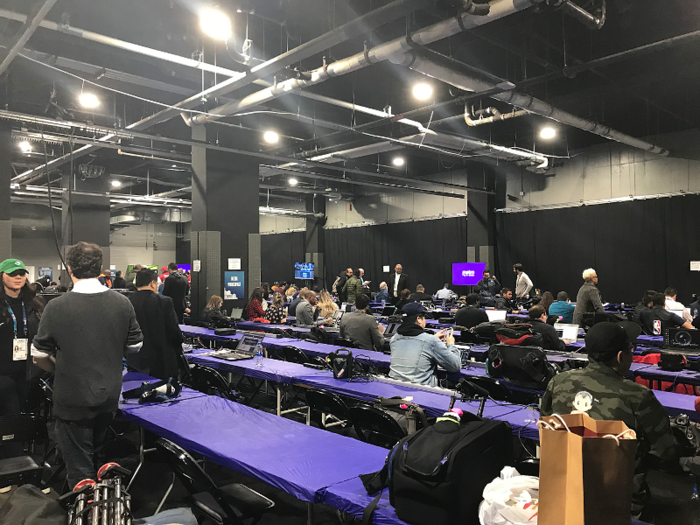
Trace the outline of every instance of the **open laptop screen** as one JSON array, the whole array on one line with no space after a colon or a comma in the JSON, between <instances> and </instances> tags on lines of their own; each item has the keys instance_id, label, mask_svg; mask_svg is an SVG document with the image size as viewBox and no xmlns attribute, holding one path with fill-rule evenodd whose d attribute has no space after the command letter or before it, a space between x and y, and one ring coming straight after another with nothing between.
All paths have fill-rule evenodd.
<instances>
[{"instance_id":1,"label":"open laptop screen","mask_svg":"<svg viewBox=\"0 0 700 525\"><path fill-rule=\"evenodd\" d=\"M389 338L393 336L396 332L398 328L400 325L400 323L389 323L383 334L385 338Z\"/></svg>"},{"instance_id":2,"label":"open laptop screen","mask_svg":"<svg viewBox=\"0 0 700 525\"><path fill-rule=\"evenodd\" d=\"M489 322L500 321L506 321L507 310L485 310L489 320Z\"/></svg>"},{"instance_id":3,"label":"open laptop screen","mask_svg":"<svg viewBox=\"0 0 700 525\"><path fill-rule=\"evenodd\" d=\"M248 352L253 354L258 343L263 341L265 334L261 333L259 334L244 334L240 340L236 348L237 351Z\"/></svg>"},{"instance_id":4,"label":"open laptop screen","mask_svg":"<svg viewBox=\"0 0 700 525\"><path fill-rule=\"evenodd\" d=\"M556 323L553 325L557 332L558 337L566 342L573 342L577 341L578 337L579 330L579 326L575 324Z\"/></svg>"}]
</instances>

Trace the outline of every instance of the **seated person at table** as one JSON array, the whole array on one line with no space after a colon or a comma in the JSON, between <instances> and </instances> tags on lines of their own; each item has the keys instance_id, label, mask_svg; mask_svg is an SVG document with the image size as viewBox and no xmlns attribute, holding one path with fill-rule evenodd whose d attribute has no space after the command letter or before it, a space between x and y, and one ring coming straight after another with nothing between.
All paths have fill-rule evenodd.
<instances>
[{"instance_id":1,"label":"seated person at table","mask_svg":"<svg viewBox=\"0 0 700 525\"><path fill-rule=\"evenodd\" d=\"M548 311L549 315L561 317L561 323L573 324L573 314L575 307L570 302L568 294L564 291L560 291L557 295L557 300L549 306L549 310Z\"/></svg>"},{"instance_id":2,"label":"seated person at table","mask_svg":"<svg viewBox=\"0 0 700 525\"><path fill-rule=\"evenodd\" d=\"M285 322L286 318L284 314L284 304L285 300L284 296L280 293L274 293L272 303L267 309L265 315L265 319L269 320L271 324L281 324Z\"/></svg>"},{"instance_id":3,"label":"seated person at table","mask_svg":"<svg viewBox=\"0 0 700 525\"><path fill-rule=\"evenodd\" d=\"M513 298L513 292L511 289L503 287L499 296L498 294L495 299L495 308L501 310L506 310L510 314L518 311L519 310Z\"/></svg>"},{"instance_id":4,"label":"seated person at table","mask_svg":"<svg viewBox=\"0 0 700 525\"><path fill-rule=\"evenodd\" d=\"M206 306L201 313L201 322L210 328L231 327L231 321L229 317L225 316L221 310L223 303L223 299L217 295L212 295L209 300Z\"/></svg>"},{"instance_id":5,"label":"seated person at table","mask_svg":"<svg viewBox=\"0 0 700 525\"><path fill-rule=\"evenodd\" d=\"M535 305L528 311L529 317L529 322L532 327L532 331L542 336L542 348L548 350L565 351L566 347L565 343L559 339L555 328L551 325L547 324L548 315L545 309L542 305Z\"/></svg>"},{"instance_id":6,"label":"seated person at table","mask_svg":"<svg viewBox=\"0 0 700 525\"><path fill-rule=\"evenodd\" d=\"M500 290L501 286L496 277L491 275L490 270L486 269L483 273L483 279L478 282L476 286L476 292L484 297L495 297Z\"/></svg>"},{"instance_id":7,"label":"seated person at table","mask_svg":"<svg viewBox=\"0 0 700 525\"><path fill-rule=\"evenodd\" d=\"M265 312L262 306L263 299L262 298L262 288L255 288L251 294L249 301L246 307L246 319L251 320L264 318Z\"/></svg>"},{"instance_id":8,"label":"seated person at table","mask_svg":"<svg viewBox=\"0 0 700 525\"><path fill-rule=\"evenodd\" d=\"M658 293L653 290L647 290L644 295L641 302L637 304L630 316L630 320L640 326L644 335L654 335L653 323L654 319L654 315L652 309L654 296Z\"/></svg>"},{"instance_id":9,"label":"seated person at table","mask_svg":"<svg viewBox=\"0 0 700 525\"><path fill-rule=\"evenodd\" d=\"M689 322L685 321L679 316L672 312L666 310L665 294L658 292L656 292L653 297L653 305L652 310L655 320L661 320L662 324L662 331L665 327L672 328L681 327L687 329L694 329L693 325ZM662 334L654 334L658 336Z\"/></svg>"},{"instance_id":10,"label":"seated person at table","mask_svg":"<svg viewBox=\"0 0 700 525\"><path fill-rule=\"evenodd\" d=\"M650 459L658 459L668 462L678 461L679 449L670 427L668 414L651 390L626 378L633 360L633 342L640 334L640 327L630 322L615 323L603 322L592 326L586 336L586 347L589 358L588 367L558 374L549 383L541 402L541 415L567 414L580 407L591 417L598 420L622 420L628 427L636 432L638 440L632 514L639 514L649 497L648 487L645 481L645 471Z\"/></svg>"},{"instance_id":11,"label":"seated person at table","mask_svg":"<svg viewBox=\"0 0 700 525\"><path fill-rule=\"evenodd\" d=\"M432 336L425 332L425 316L419 315L406 317L396 333L390 341L391 353L391 359L389 377L394 379L432 386L438 386L438 379L436 373L438 365L452 373L458 372L461 368L461 351L454 346L454 337L443 330Z\"/></svg>"},{"instance_id":12,"label":"seated person at table","mask_svg":"<svg viewBox=\"0 0 700 525\"><path fill-rule=\"evenodd\" d=\"M321 290L319 294L319 298L320 316L325 318L333 316L335 312L339 309L338 305L332 300L330 293L326 290Z\"/></svg>"},{"instance_id":13,"label":"seated person at table","mask_svg":"<svg viewBox=\"0 0 700 525\"><path fill-rule=\"evenodd\" d=\"M690 313L686 309L684 305L676 300L677 298L677 289L668 286L664 292L665 296L665 308L669 310L681 310L683 313L682 318L687 322L692 323L693 319Z\"/></svg>"},{"instance_id":14,"label":"seated person at table","mask_svg":"<svg viewBox=\"0 0 700 525\"><path fill-rule=\"evenodd\" d=\"M309 288L303 287L299 292L296 298L292 300L288 307L288 315L292 316L296 316L296 310L299 303L303 300L303 296L308 289Z\"/></svg>"},{"instance_id":15,"label":"seated person at table","mask_svg":"<svg viewBox=\"0 0 700 525\"><path fill-rule=\"evenodd\" d=\"M388 286L386 282L382 282L379 287L380 291L375 295L374 300L377 302L387 302L389 301L388 292Z\"/></svg>"},{"instance_id":16,"label":"seated person at table","mask_svg":"<svg viewBox=\"0 0 700 525\"><path fill-rule=\"evenodd\" d=\"M400 298L397 302L395 306L396 306L396 310L397 312L401 312L404 305L405 306L409 301L410 303L410 297L411 293L409 289L403 289L400 293Z\"/></svg>"},{"instance_id":17,"label":"seated person at table","mask_svg":"<svg viewBox=\"0 0 700 525\"><path fill-rule=\"evenodd\" d=\"M450 289L449 283L445 283L443 288L436 293L435 298L439 300L450 300L455 297L456 297L456 293Z\"/></svg>"},{"instance_id":18,"label":"seated person at table","mask_svg":"<svg viewBox=\"0 0 700 525\"><path fill-rule=\"evenodd\" d=\"M296 327L312 328L324 324L331 324L332 322L331 318L314 320L314 313L317 303L316 293L307 289L302 293L299 294L302 299L298 305L296 311Z\"/></svg>"},{"instance_id":19,"label":"seated person at table","mask_svg":"<svg viewBox=\"0 0 700 525\"><path fill-rule=\"evenodd\" d=\"M466 306L458 310L455 316L455 324L469 329L482 323L489 322L489 319L485 311L478 308L480 297L476 294L469 294L466 298Z\"/></svg>"},{"instance_id":20,"label":"seated person at table","mask_svg":"<svg viewBox=\"0 0 700 525\"><path fill-rule=\"evenodd\" d=\"M341 320L339 334L341 338L348 339L355 343L359 349L382 351L384 339L381 334L385 331L383 326L378 326L375 318L368 313L370 300L368 296L364 294L360 294L356 299L355 304L355 311L344 315Z\"/></svg>"},{"instance_id":21,"label":"seated person at table","mask_svg":"<svg viewBox=\"0 0 700 525\"><path fill-rule=\"evenodd\" d=\"M425 293L425 287L421 284L416 285L416 292L410 295L410 300L415 301L431 301L432 303L433 298L429 294Z\"/></svg>"}]
</instances>

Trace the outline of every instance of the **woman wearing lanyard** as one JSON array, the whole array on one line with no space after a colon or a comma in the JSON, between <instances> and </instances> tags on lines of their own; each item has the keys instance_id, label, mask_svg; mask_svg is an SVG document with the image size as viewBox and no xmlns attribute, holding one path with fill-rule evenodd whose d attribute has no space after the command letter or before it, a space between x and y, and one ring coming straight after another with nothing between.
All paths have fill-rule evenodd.
<instances>
[{"instance_id":1,"label":"woman wearing lanyard","mask_svg":"<svg viewBox=\"0 0 700 525\"><path fill-rule=\"evenodd\" d=\"M37 296L35 291L27 281L27 271L21 260L8 259L0 262L0 276L2 283L0 290L0 416L19 414L23 408L29 388L29 378L40 373L39 369L32 365L29 357L31 341L37 332L40 318L44 305L43 300Z\"/></svg>"}]
</instances>

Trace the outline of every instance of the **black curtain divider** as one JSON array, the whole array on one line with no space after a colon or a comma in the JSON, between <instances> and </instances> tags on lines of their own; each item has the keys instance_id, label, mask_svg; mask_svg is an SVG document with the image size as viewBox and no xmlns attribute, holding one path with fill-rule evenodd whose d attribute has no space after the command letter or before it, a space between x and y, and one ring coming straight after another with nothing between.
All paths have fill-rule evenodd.
<instances>
[{"instance_id":1,"label":"black curtain divider","mask_svg":"<svg viewBox=\"0 0 700 525\"><path fill-rule=\"evenodd\" d=\"M270 284L283 281L290 282L294 282L294 264L297 262L304 262L305 258L305 232L291 232L287 233L264 235L261 236L261 280Z\"/></svg>"},{"instance_id":2,"label":"black curtain divider","mask_svg":"<svg viewBox=\"0 0 700 525\"><path fill-rule=\"evenodd\" d=\"M700 238L697 234L697 211L700 205L700 196L683 196L529 212L496 214L498 274L504 286L513 286L515 278L512 272L512 264L521 262L537 288L555 294L562 290L567 291L573 300L582 283L581 272L588 267L595 267L600 279L599 285L604 301L632 303L638 302L647 288L662 291L669 285L679 290L679 300L688 304L693 293L700 293L700 272L690 272L690 260L700 260Z\"/></svg>"}]
</instances>

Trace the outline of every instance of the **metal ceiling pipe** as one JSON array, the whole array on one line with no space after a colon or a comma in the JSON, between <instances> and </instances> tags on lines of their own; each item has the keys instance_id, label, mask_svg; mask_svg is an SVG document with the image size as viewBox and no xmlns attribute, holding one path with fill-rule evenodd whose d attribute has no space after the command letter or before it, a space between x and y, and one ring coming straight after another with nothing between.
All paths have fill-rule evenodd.
<instances>
[{"instance_id":1,"label":"metal ceiling pipe","mask_svg":"<svg viewBox=\"0 0 700 525\"><path fill-rule=\"evenodd\" d=\"M270 101L280 96L313 86L332 78L356 71L372 64L398 57L402 57L416 45L427 45L466 30L481 26L532 6L534 0L495 0L490 6L489 14L485 16L477 16L462 12L457 16L416 31L406 37L402 37L366 50L344 59L323 66L307 73L308 79L289 79L245 97L239 101L222 105L210 111L208 115L185 116L194 124L203 124Z\"/></svg>"},{"instance_id":2,"label":"metal ceiling pipe","mask_svg":"<svg viewBox=\"0 0 700 525\"><path fill-rule=\"evenodd\" d=\"M639 149L667 157L670 153L667 149L631 136L594 121L582 118L562 110L558 109L547 103L530 95L522 94L514 90L491 95L495 99L556 121L609 139ZM413 70L467 91L483 91L495 88L494 84L473 77L448 65L442 64L431 58L427 58L414 52L395 62Z\"/></svg>"},{"instance_id":3,"label":"metal ceiling pipe","mask_svg":"<svg viewBox=\"0 0 700 525\"><path fill-rule=\"evenodd\" d=\"M26 43L34 33L40 24L56 2L56 0L46 0L41 7L37 9L31 20L27 21L25 17L25 25L15 42L11 45L8 53L0 65L0 76L5 72L13 60L23 48Z\"/></svg>"},{"instance_id":4,"label":"metal ceiling pipe","mask_svg":"<svg viewBox=\"0 0 700 525\"><path fill-rule=\"evenodd\" d=\"M467 107L465 105L464 120L468 126L472 127L519 117L529 114L529 112L524 110L517 111L513 111L506 113L502 113L497 109L492 107L485 110L479 110L484 112L479 116L471 115ZM483 117L482 114L490 114L490 117Z\"/></svg>"},{"instance_id":5,"label":"metal ceiling pipe","mask_svg":"<svg viewBox=\"0 0 700 525\"><path fill-rule=\"evenodd\" d=\"M601 14L598 16L593 15L571 0L547 0L550 5L557 8L562 8L565 13L581 22L589 28L598 30L602 28L606 21L606 0L602 0Z\"/></svg>"}]
</instances>

